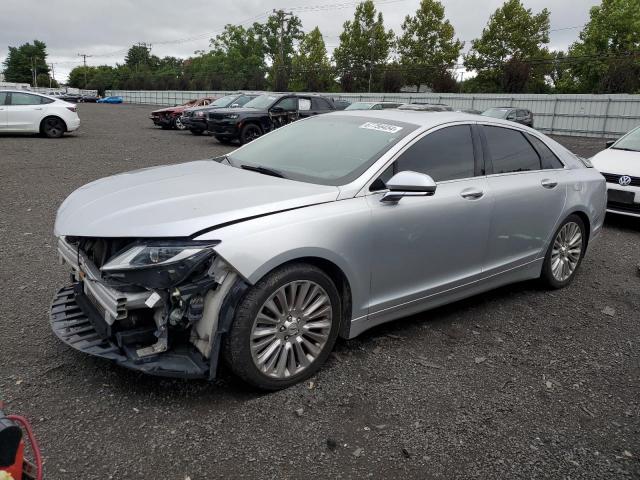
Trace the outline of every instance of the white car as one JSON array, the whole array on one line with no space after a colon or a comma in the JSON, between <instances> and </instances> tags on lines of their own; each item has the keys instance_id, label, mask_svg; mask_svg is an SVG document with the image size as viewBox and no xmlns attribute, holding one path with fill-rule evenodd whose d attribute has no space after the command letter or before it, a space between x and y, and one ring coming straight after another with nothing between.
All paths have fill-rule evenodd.
<instances>
[{"instance_id":1,"label":"white car","mask_svg":"<svg viewBox=\"0 0 640 480\"><path fill-rule=\"evenodd\" d=\"M15 133L39 133L50 138L59 138L66 132L70 132L79 128L80 124L76 105L53 97L32 92L15 90L0 90L0 132Z\"/></svg>"},{"instance_id":2,"label":"white car","mask_svg":"<svg viewBox=\"0 0 640 480\"><path fill-rule=\"evenodd\" d=\"M607 149L596 154L591 160L592 164L606 178L608 195L607 212L631 216L640 217L640 127L637 127L610 145Z\"/></svg>"}]
</instances>

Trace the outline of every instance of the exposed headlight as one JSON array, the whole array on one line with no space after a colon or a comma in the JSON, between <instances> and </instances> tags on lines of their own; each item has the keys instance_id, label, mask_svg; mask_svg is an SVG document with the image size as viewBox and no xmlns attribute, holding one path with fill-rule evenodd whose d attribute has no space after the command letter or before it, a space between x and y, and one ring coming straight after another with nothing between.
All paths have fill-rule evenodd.
<instances>
[{"instance_id":1,"label":"exposed headlight","mask_svg":"<svg viewBox=\"0 0 640 480\"><path fill-rule=\"evenodd\" d=\"M239 116L239 114L233 113L229 114L225 114L225 116L224 117L228 119L237 119Z\"/></svg>"},{"instance_id":2,"label":"exposed headlight","mask_svg":"<svg viewBox=\"0 0 640 480\"><path fill-rule=\"evenodd\" d=\"M210 242L202 243L194 242L180 243L168 241L134 245L113 258L102 266L101 271L105 273L107 277L123 282L139 285L149 288L169 288L182 282L201 264L214 255L213 247L220 242Z\"/></svg>"},{"instance_id":3,"label":"exposed headlight","mask_svg":"<svg viewBox=\"0 0 640 480\"><path fill-rule=\"evenodd\" d=\"M205 112L203 111L198 111L193 114L197 117L203 117L205 116Z\"/></svg>"}]
</instances>

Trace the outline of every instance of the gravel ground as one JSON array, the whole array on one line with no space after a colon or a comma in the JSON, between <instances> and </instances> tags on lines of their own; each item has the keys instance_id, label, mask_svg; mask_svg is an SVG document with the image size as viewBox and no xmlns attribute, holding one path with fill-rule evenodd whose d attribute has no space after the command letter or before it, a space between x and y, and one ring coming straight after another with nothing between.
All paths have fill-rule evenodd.
<instances>
[{"instance_id":1,"label":"gravel ground","mask_svg":"<svg viewBox=\"0 0 640 480\"><path fill-rule=\"evenodd\" d=\"M574 283L567 290L548 292L533 282L518 284L376 328L351 341L340 341L326 367L308 383L269 395L249 390L226 373L214 384L147 377L73 351L55 338L48 327L48 306L54 292L68 280L66 269L57 265L52 230L56 208L72 190L94 179L126 170L214 156L229 150L211 138L152 128L147 117L150 106L79 105L82 129L60 140L16 136L0 138L0 290L0 394L10 412L24 414L32 420L43 451L48 479L227 478L634 478L640 477L640 278L635 266L640 260L640 221L609 217L602 237L591 247ZM578 153L589 156L602 147L602 140L558 138Z\"/></svg>"}]
</instances>

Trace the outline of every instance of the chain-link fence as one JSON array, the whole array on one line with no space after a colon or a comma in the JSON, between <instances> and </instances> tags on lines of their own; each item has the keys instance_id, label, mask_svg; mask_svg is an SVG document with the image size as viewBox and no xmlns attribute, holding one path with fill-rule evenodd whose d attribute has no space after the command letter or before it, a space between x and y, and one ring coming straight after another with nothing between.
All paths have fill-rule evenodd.
<instances>
[{"instance_id":1,"label":"chain-link fence","mask_svg":"<svg viewBox=\"0 0 640 480\"><path fill-rule=\"evenodd\" d=\"M526 108L534 113L534 127L542 132L565 135L612 138L620 136L640 124L640 95L568 95L522 94L518 95L500 94L447 94L425 93L325 93L326 96L353 101L388 101L444 103L457 110L475 110L482 111L491 107L502 106ZM185 103L189 100L202 97L217 97L230 93L223 91L107 91L106 95L115 95L123 97L125 103L157 105L173 105Z\"/></svg>"}]
</instances>

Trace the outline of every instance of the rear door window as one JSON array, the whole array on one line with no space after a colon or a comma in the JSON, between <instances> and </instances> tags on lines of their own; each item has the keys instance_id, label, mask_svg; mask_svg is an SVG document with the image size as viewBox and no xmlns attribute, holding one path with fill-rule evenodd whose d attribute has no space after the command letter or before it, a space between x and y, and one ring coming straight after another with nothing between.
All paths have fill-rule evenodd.
<instances>
[{"instance_id":1,"label":"rear door window","mask_svg":"<svg viewBox=\"0 0 640 480\"><path fill-rule=\"evenodd\" d=\"M4 105L6 103L7 97L7 93L5 92L0 92L0 105Z\"/></svg>"},{"instance_id":2,"label":"rear door window","mask_svg":"<svg viewBox=\"0 0 640 480\"><path fill-rule=\"evenodd\" d=\"M308 98L299 98L298 101L298 109L301 111L307 111L311 110L311 106L312 104L310 99Z\"/></svg>"},{"instance_id":3,"label":"rear door window","mask_svg":"<svg viewBox=\"0 0 640 480\"><path fill-rule=\"evenodd\" d=\"M430 175L436 182L474 177L475 167L474 149L470 125L460 125L440 129L421 138L404 152L397 161L395 173L408 170Z\"/></svg>"},{"instance_id":4,"label":"rear door window","mask_svg":"<svg viewBox=\"0 0 640 480\"><path fill-rule=\"evenodd\" d=\"M322 98L312 97L311 100L311 106L312 110L319 111L333 110L332 109L332 108L328 101Z\"/></svg>"},{"instance_id":5,"label":"rear door window","mask_svg":"<svg viewBox=\"0 0 640 480\"><path fill-rule=\"evenodd\" d=\"M527 134L527 137L536 149L540 156L543 169L558 169L565 168L563 164L544 142L537 138L531 135Z\"/></svg>"},{"instance_id":6,"label":"rear door window","mask_svg":"<svg viewBox=\"0 0 640 480\"><path fill-rule=\"evenodd\" d=\"M12 92L11 97L11 105L15 106L24 105L36 105L41 104L41 99L42 97L35 95L25 93L17 92Z\"/></svg>"},{"instance_id":7,"label":"rear door window","mask_svg":"<svg viewBox=\"0 0 640 480\"><path fill-rule=\"evenodd\" d=\"M485 137L489 154L492 162L494 174L531 171L540 170L541 166L540 158L536 151L522 133L516 130L506 128L490 126L482 126Z\"/></svg>"}]
</instances>

